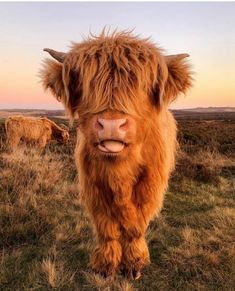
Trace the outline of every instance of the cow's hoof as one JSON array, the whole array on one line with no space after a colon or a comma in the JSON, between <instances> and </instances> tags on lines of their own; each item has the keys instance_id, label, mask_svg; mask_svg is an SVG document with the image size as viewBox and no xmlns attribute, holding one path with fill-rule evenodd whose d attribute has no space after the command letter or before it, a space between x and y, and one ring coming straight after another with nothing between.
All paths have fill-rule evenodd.
<instances>
[{"instance_id":1,"label":"cow's hoof","mask_svg":"<svg viewBox=\"0 0 235 291\"><path fill-rule=\"evenodd\" d=\"M141 276L141 272L140 271L132 270L132 275L134 280L138 280Z\"/></svg>"},{"instance_id":2,"label":"cow's hoof","mask_svg":"<svg viewBox=\"0 0 235 291\"><path fill-rule=\"evenodd\" d=\"M121 274L125 277L130 280L137 280L141 277L141 273L140 270L133 269L129 269L125 268L121 270Z\"/></svg>"},{"instance_id":3,"label":"cow's hoof","mask_svg":"<svg viewBox=\"0 0 235 291\"><path fill-rule=\"evenodd\" d=\"M102 271L104 272L99 272L99 274L103 279L108 280L112 280L114 276L114 273L109 273L111 272Z\"/></svg>"},{"instance_id":4,"label":"cow's hoof","mask_svg":"<svg viewBox=\"0 0 235 291\"><path fill-rule=\"evenodd\" d=\"M100 268L100 270L94 269L93 270L94 273L99 275L100 276L104 279L106 280L110 280L111 281L114 277L115 273L115 269L113 268L108 268L104 269L101 270Z\"/></svg>"}]
</instances>

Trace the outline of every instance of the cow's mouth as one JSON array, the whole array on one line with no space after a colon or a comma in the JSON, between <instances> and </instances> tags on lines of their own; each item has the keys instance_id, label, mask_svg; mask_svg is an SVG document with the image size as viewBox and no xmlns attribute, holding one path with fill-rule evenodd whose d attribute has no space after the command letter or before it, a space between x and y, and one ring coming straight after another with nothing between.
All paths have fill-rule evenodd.
<instances>
[{"instance_id":1,"label":"cow's mouth","mask_svg":"<svg viewBox=\"0 0 235 291\"><path fill-rule=\"evenodd\" d=\"M123 141L117 140L104 140L98 143L98 149L104 153L111 154L117 154L121 152L124 148L126 145Z\"/></svg>"}]
</instances>

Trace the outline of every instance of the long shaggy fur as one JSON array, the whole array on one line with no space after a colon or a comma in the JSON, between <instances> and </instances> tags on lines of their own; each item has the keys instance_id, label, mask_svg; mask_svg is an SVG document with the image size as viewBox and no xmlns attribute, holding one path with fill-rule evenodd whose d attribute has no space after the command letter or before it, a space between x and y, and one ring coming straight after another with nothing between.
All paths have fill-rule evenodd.
<instances>
[{"instance_id":1,"label":"long shaggy fur","mask_svg":"<svg viewBox=\"0 0 235 291\"><path fill-rule=\"evenodd\" d=\"M87 210L97 235L98 244L92 256L91 264L94 270L106 275L113 274L119 266L129 273L136 273L149 262L148 248L144 236L150 220L159 213L162 206L164 194L167 187L169 176L174 167L176 147L176 124L172 115L166 107L181 93L185 93L191 85L191 77L188 65L182 60L167 62L160 49L153 44L147 39L140 39L126 32L115 33L111 35L107 35L103 32L99 37L91 37L79 44L74 44L66 56L63 64L47 60L42 71L42 80L45 88L50 88L52 92L65 106L72 116L78 115L80 124L76 149L75 157L79 174L79 186L81 198ZM137 125L136 135L130 136L130 145L123 154L118 157L104 157L98 154L94 146L95 135L92 130L91 121L94 116L117 119L128 116L134 120Z\"/></svg>"},{"instance_id":2,"label":"long shaggy fur","mask_svg":"<svg viewBox=\"0 0 235 291\"><path fill-rule=\"evenodd\" d=\"M62 140L60 141L67 142L69 136L68 132L60 127L54 122L46 118L39 118L19 116L11 116L6 119L5 123L5 127L7 136L7 143L10 149L15 149L18 145L21 139L28 142L37 142L40 148L44 148L49 141L53 139Z\"/></svg>"}]
</instances>

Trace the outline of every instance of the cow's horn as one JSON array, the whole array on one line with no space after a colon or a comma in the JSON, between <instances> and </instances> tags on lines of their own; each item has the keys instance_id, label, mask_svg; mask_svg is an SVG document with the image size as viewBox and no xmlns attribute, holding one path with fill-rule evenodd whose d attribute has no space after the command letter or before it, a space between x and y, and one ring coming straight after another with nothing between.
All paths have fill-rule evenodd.
<instances>
[{"instance_id":1,"label":"cow's horn","mask_svg":"<svg viewBox=\"0 0 235 291\"><path fill-rule=\"evenodd\" d=\"M165 58L167 63L173 60L181 60L187 57L189 57L189 54L185 53L181 54L171 55L165 56Z\"/></svg>"},{"instance_id":2,"label":"cow's horn","mask_svg":"<svg viewBox=\"0 0 235 291\"><path fill-rule=\"evenodd\" d=\"M61 63L63 63L64 59L65 59L66 53L62 52L58 52L52 49L46 48L42 49L47 52L55 59Z\"/></svg>"}]
</instances>

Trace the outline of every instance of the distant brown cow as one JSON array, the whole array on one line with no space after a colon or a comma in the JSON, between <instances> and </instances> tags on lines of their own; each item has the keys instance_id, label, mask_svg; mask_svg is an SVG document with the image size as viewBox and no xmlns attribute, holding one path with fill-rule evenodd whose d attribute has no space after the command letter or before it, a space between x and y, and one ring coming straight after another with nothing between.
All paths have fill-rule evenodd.
<instances>
[{"instance_id":1,"label":"distant brown cow","mask_svg":"<svg viewBox=\"0 0 235 291\"><path fill-rule=\"evenodd\" d=\"M44 148L49 141L53 139L63 142L67 142L69 137L68 131L64 130L55 123L47 118L39 118L19 116L11 116L6 119L5 124L6 131L7 137L7 143L10 149L16 148L21 140L32 142L37 142L40 148Z\"/></svg>"},{"instance_id":2,"label":"distant brown cow","mask_svg":"<svg viewBox=\"0 0 235 291\"><path fill-rule=\"evenodd\" d=\"M185 93L191 85L190 67L184 60L189 55L185 54L164 56L162 51L147 39L140 39L126 32L115 33L108 35L103 32L99 37L91 37L79 44L74 44L68 53L57 52L50 49L44 49L58 61L46 60L42 76L44 87L50 89L57 99L63 102L71 116L79 116L79 131L75 157L79 173L79 185L82 201L86 206L91 220L97 234L98 244L91 258L92 268L97 272L105 276L113 275L119 266L128 277L138 278L142 267L149 262L149 253L145 238L145 233L150 221L161 209L170 174L174 167L176 147L176 123L168 108L169 104L181 93Z\"/></svg>"}]
</instances>

